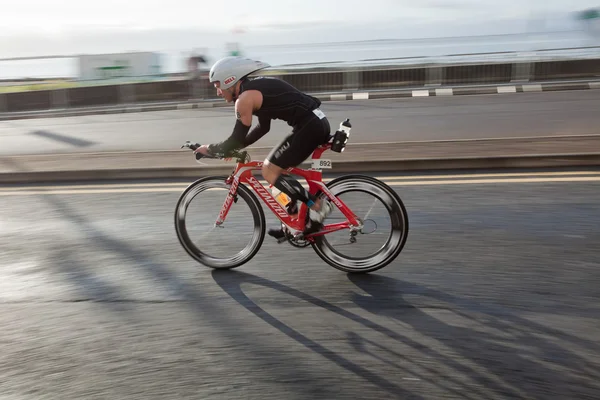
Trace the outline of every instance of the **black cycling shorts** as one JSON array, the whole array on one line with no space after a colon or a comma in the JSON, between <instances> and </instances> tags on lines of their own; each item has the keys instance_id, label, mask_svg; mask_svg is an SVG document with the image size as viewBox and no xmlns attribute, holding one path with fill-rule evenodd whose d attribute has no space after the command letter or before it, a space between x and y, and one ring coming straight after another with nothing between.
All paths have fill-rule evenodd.
<instances>
[{"instance_id":1,"label":"black cycling shorts","mask_svg":"<svg viewBox=\"0 0 600 400\"><path fill-rule=\"evenodd\" d=\"M281 168L285 169L297 166L306 160L318 146L324 144L329 140L331 127L326 117L320 118L313 114L311 117L300 125L293 128L292 133L288 136L278 145L273 148L267 157L269 162Z\"/></svg>"}]
</instances>

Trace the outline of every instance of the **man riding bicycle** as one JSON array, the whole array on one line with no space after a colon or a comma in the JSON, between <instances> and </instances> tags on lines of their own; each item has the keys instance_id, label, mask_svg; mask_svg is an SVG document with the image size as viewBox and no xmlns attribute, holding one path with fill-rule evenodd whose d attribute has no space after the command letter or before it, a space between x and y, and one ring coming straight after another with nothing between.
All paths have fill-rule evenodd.
<instances>
[{"instance_id":1,"label":"man riding bicycle","mask_svg":"<svg viewBox=\"0 0 600 400\"><path fill-rule=\"evenodd\" d=\"M263 163L262 174L265 180L290 197L292 206L296 206L297 200L305 203L312 211L304 233L311 233L319 230L325 217L332 211L329 202L310 194L298 181L284 171L289 168L297 166L307 159L318 146L328 142L330 135L330 125L325 115L319 108L321 104L320 100L302 92L283 80L263 77L249 78L250 74L271 66L267 64L242 57L229 56L217 61L210 70L209 79L217 90L217 95L224 98L228 103L235 102L235 110L236 122L231 135L226 140L215 144L203 145L194 151L209 156L225 157L233 151L242 149L254 143L270 131L271 120L278 119L286 121L293 131L279 144L273 148ZM279 239L284 236L283 229L269 229L268 234ZM253 115L258 116L258 123L251 129Z\"/></svg>"}]
</instances>

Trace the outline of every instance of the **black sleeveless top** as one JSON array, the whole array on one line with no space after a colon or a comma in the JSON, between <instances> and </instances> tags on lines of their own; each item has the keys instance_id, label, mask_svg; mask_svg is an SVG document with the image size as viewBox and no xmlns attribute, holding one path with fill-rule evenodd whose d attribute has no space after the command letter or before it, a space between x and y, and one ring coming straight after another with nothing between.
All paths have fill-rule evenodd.
<instances>
[{"instance_id":1,"label":"black sleeveless top","mask_svg":"<svg viewBox=\"0 0 600 400\"><path fill-rule=\"evenodd\" d=\"M322 104L320 100L307 94L303 93L290 84L280 79L264 77L258 77L251 79L247 79L242 82L240 90L240 94L247 90L256 90L262 92L263 100L261 108L253 113L259 118L277 119L285 121L291 126L295 126L302 123L310 117L315 115L311 112Z\"/></svg>"}]
</instances>

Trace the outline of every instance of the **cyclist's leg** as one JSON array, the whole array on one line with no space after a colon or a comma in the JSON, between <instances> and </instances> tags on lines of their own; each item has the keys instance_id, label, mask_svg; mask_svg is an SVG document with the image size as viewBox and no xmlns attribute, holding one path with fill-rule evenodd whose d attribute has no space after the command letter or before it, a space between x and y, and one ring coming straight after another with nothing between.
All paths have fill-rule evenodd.
<instances>
[{"instance_id":1,"label":"cyclist's leg","mask_svg":"<svg viewBox=\"0 0 600 400\"><path fill-rule=\"evenodd\" d=\"M316 148L328 140L330 132L329 124L326 118L320 119L315 117L302 126L297 128L278 145L274 147L266 158L262 170L263 176L265 180L289 196L305 203L311 207L316 199L293 177L285 173L285 170L291 167L296 167L309 157Z\"/></svg>"},{"instance_id":2,"label":"cyclist's leg","mask_svg":"<svg viewBox=\"0 0 600 400\"><path fill-rule=\"evenodd\" d=\"M263 165L262 173L264 178L271 184L289 196L294 204L298 201L302 201L313 210L321 211L321 202L312 195L293 177L285 173L285 169L297 166L307 159L318 146L327 142L330 134L330 125L326 118L320 119L315 117L302 126L294 129L292 133L270 152ZM313 215L319 223L323 214L313 214ZM273 237L275 232L270 230L270 233Z\"/></svg>"}]
</instances>

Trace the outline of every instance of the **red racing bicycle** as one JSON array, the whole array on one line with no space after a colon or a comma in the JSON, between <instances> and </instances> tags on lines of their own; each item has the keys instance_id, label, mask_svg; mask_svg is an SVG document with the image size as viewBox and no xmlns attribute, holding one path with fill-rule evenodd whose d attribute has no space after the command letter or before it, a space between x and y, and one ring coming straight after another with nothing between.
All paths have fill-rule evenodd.
<instances>
[{"instance_id":1,"label":"red racing bicycle","mask_svg":"<svg viewBox=\"0 0 600 400\"><path fill-rule=\"evenodd\" d=\"M266 185L254 176L254 172L262 169L263 161L251 161L247 151L236 152L230 156L236 159L235 168L229 176L210 176L199 179L189 185L180 196L175 211L175 227L178 239L185 250L191 257L206 266L219 269L235 268L247 262L255 256L263 244L266 226L265 214L256 195L260 198L266 207L271 210L285 232L285 237L279 240L300 248L311 246L319 257L330 265L345 272L358 273L372 272L386 266L398 256L406 243L408 231L408 216L403 202L395 191L379 179L361 175L346 175L324 182L321 169L332 168L331 160L321 159L322 154L336 143L334 151L343 151L345 141L340 145L333 134L327 143L318 147L311 156L312 166L308 170L297 167L287 169L287 173L302 177L307 182L309 193L327 198L333 206L334 211L324 220L322 229L315 233L303 235L310 209L303 203L299 202L299 206L293 213L276 199ZM228 256L220 253L234 248L235 242L241 242L241 249ZM224 239L216 239L217 233L224 232L226 227L231 228ZM183 147L195 150L200 144L186 142ZM373 200L354 200L357 195L371 196ZM233 222L234 217L246 218L251 217L251 221ZM372 246L373 238L382 239L382 243ZM242 238L245 228L249 231L247 240ZM350 254L343 253L350 246ZM192 238L197 232L201 238ZM190 211L196 206L199 211ZM204 223L208 229L200 228ZM382 221L389 216L389 222ZM203 156L196 154L197 160Z\"/></svg>"}]
</instances>

